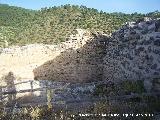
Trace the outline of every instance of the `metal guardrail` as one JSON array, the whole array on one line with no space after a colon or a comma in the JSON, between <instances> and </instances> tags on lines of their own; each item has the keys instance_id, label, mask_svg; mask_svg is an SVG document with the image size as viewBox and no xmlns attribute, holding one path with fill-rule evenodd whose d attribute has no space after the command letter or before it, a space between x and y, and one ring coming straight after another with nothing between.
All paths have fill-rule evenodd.
<instances>
[{"instance_id":1,"label":"metal guardrail","mask_svg":"<svg viewBox=\"0 0 160 120\"><path fill-rule=\"evenodd\" d=\"M39 81L44 84L45 84L46 87L44 87L33 89L29 89L17 91L18 90L14 91L16 90L11 90L3 92L6 87L7 89L7 85L5 86L0 86L0 95L11 94L21 93L25 92L34 91L41 91L39 90L49 88L52 89L63 89L70 85L74 85L72 86L77 85L77 86L80 85L85 85L83 86L92 85L107 84L110 82L106 81L100 81L96 82L84 83L73 83L59 82L51 82L51 85L49 80L49 82L47 81ZM24 81L17 83L14 84L14 86L26 83L30 82L29 83L31 84L31 88L32 88L32 84L39 85L34 81L36 80L27 80L29 81ZM59 86L55 84L64 84L64 86L60 88L59 87Z\"/></svg>"},{"instance_id":2,"label":"metal guardrail","mask_svg":"<svg viewBox=\"0 0 160 120\"><path fill-rule=\"evenodd\" d=\"M1 86L0 90L1 88L0 95L12 94L23 93L28 92L43 91L45 89L53 89L57 90L58 88L60 90L65 89L69 84L70 86L70 83L66 83L65 85L60 88L52 85L53 84L49 85L50 84L47 85L46 83L45 87L37 88L34 89L35 88L32 88L32 84L34 84L39 85L35 82L33 81L35 80L28 80L30 81L25 81L18 83L14 84L15 86L21 84L30 82L31 83L31 87L32 89L19 90L20 91L14 90L8 90L3 92L2 88L3 89L4 89L8 86Z\"/></svg>"},{"instance_id":3,"label":"metal guardrail","mask_svg":"<svg viewBox=\"0 0 160 120\"><path fill-rule=\"evenodd\" d=\"M145 96L158 96L156 95L160 96L160 93L158 92L151 92L153 93L149 93L135 94L129 95L115 96L111 96L99 98L98 96L96 99L96 97L88 99L73 99L62 101L61 102L65 104L76 103L89 102L93 102L101 100L109 101L114 100L124 100L138 97ZM70 85L78 85L76 84L80 85L82 83L69 84L71 83L66 83L62 86L64 87L54 86L53 85L55 84L51 84L47 86L47 83L45 87L37 88L33 89L29 89L16 91L6 91L2 92L1 90L0 95L2 96L0 96L1 101L6 98L8 97L6 95L18 94L19 93L31 92L49 90L55 90L53 91L59 90L63 90L69 86ZM49 103L45 102L39 102L37 103L31 103L21 104L20 107L32 106L41 105L46 105ZM109 82L100 81L102 82L95 82L82 84L85 85L95 85L104 83L106 84ZM16 85L23 84L23 83L32 82L33 84L37 84L37 83L31 80L22 82L14 84ZM54 101L50 101L51 104L56 104L56 102ZM64 82L60 82L58 83L62 83Z\"/></svg>"}]
</instances>

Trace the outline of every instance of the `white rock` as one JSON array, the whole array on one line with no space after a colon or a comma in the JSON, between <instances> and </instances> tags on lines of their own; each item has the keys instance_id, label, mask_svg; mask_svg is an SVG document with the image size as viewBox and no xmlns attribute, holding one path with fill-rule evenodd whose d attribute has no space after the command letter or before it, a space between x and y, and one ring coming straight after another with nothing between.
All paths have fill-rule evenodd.
<instances>
[{"instance_id":1,"label":"white rock","mask_svg":"<svg viewBox=\"0 0 160 120\"><path fill-rule=\"evenodd\" d=\"M149 21L153 19L149 17L144 17L144 21Z\"/></svg>"},{"instance_id":2,"label":"white rock","mask_svg":"<svg viewBox=\"0 0 160 120\"><path fill-rule=\"evenodd\" d=\"M129 23L129 27L133 28L135 26L135 22L129 22L128 25Z\"/></svg>"}]
</instances>

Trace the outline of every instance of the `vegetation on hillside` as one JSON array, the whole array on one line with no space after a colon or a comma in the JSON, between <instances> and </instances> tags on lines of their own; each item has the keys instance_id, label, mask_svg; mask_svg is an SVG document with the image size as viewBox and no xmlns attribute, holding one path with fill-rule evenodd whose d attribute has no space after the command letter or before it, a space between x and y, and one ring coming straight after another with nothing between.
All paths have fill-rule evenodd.
<instances>
[{"instance_id":1,"label":"vegetation on hillside","mask_svg":"<svg viewBox=\"0 0 160 120\"><path fill-rule=\"evenodd\" d=\"M101 31L108 34L111 33L125 23L129 21L135 20L145 17L143 16L158 17L160 16L160 12L156 11L148 14L141 14L135 13L131 14L117 13L108 13L91 8L88 8L84 6L70 5L65 5L57 7L43 8L40 10L34 11L36 10L30 10L18 7L10 6L9 6L5 4L0 4L0 43L1 47L5 47L9 45L21 45L33 43L38 43L51 44L58 43L64 41L66 37L73 32L74 29L78 28L87 29L93 31Z\"/></svg>"}]
</instances>

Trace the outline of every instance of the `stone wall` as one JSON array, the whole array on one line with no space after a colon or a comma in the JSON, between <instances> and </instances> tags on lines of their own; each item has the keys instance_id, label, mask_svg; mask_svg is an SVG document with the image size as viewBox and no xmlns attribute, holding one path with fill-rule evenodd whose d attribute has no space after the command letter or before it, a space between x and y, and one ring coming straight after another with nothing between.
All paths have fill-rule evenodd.
<instances>
[{"instance_id":1,"label":"stone wall","mask_svg":"<svg viewBox=\"0 0 160 120\"><path fill-rule=\"evenodd\" d=\"M103 80L121 81L122 80L138 80L140 79L145 81L143 82L150 82L151 79L160 77L160 20L156 19L156 20L149 19L151 20L146 19L143 21L137 22L133 22L121 27L118 31L114 32L107 43L106 48L106 54L104 58L103 59L104 67L103 76Z\"/></svg>"}]
</instances>

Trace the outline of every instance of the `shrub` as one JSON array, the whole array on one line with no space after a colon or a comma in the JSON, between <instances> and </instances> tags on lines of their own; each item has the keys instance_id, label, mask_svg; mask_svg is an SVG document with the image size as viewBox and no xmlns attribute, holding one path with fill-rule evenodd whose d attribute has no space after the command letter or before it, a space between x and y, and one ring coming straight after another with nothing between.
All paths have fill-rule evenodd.
<instances>
[{"instance_id":1,"label":"shrub","mask_svg":"<svg viewBox=\"0 0 160 120\"><path fill-rule=\"evenodd\" d=\"M131 81L125 80L127 81L123 81L121 84L121 89L127 93L129 94L132 93L141 93L145 92L145 90L144 85L142 80L135 81Z\"/></svg>"}]
</instances>

